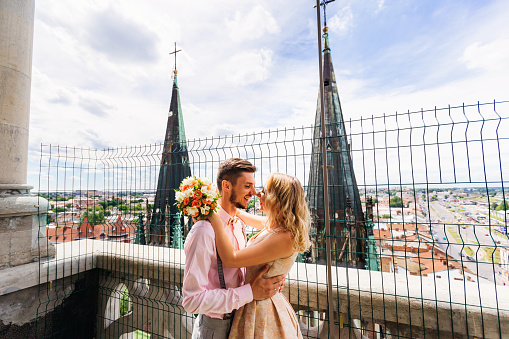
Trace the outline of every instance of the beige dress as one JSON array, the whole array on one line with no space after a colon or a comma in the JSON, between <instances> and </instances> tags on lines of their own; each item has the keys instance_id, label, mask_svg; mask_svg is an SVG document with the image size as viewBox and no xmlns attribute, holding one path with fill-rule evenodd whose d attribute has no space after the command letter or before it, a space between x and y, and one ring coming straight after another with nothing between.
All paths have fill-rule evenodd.
<instances>
[{"instance_id":1,"label":"beige dress","mask_svg":"<svg viewBox=\"0 0 509 339\"><path fill-rule=\"evenodd\" d=\"M297 317L291 305L281 293L277 293L269 299L259 301L255 300L245 305L236 311L232 325L229 338L287 338L289 339L302 338ZM267 263L269 266L269 270L266 275L270 277L288 273L296 259L298 253L296 252L289 257L280 259ZM251 238L247 245L248 247L258 243L276 233L266 229L258 234ZM248 267L246 271L246 283L252 282L265 264L259 265Z\"/></svg>"}]
</instances>

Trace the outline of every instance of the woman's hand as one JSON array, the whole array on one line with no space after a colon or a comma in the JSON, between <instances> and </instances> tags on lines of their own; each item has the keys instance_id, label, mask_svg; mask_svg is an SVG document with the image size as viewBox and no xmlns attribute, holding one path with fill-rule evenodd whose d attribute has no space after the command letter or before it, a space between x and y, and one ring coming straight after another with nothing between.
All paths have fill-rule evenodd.
<instances>
[{"instance_id":1,"label":"woman's hand","mask_svg":"<svg viewBox=\"0 0 509 339\"><path fill-rule=\"evenodd\" d=\"M218 213L213 212L207 216L206 219L206 220L210 221L210 222L215 230L219 227L222 227L222 222L218 214Z\"/></svg>"}]
</instances>

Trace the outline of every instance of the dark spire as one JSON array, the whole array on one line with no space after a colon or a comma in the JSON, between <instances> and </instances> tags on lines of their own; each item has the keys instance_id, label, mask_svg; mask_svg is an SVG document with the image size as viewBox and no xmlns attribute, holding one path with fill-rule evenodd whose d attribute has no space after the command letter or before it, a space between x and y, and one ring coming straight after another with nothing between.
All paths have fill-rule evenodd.
<instances>
[{"instance_id":1,"label":"dark spire","mask_svg":"<svg viewBox=\"0 0 509 339\"><path fill-rule=\"evenodd\" d=\"M332 62L328 34L328 28L324 26L323 73L325 106L325 114L327 154L326 164L328 171L329 206L331 225L331 233L334 238L333 264L340 264L340 258L348 259L348 264L364 268L364 243L365 231L363 225L364 218L353 166L350 148L338 93L336 80ZM312 255L314 260L320 263L325 261L324 244L324 209L322 164L320 115L321 111L320 99L318 102L315 121L311 164L307 196L311 212L315 221L312 229L317 235L317 250ZM355 231L346 225L346 220L355 220ZM344 247L352 254L347 256L339 254ZM347 232L350 238L348 249L345 244ZM355 248L351 248L353 236L356 241Z\"/></svg>"},{"instance_id":2,"label":"dark spire","mask_svg":"<svg viewBox=\"0 0 509 339\"><path fill-rule=\"evenodd\" d=\"M191 175L186 141L184 124L180 101L179 90L177 83L177 70L175 69L170 107L159 175L155 200L150 222L150 231L151 243L162 244L170 245L173 234L172 226L183 221L179 217L175 202L175 189L177 189L184 178ZM175 47L175 53L178 52Z\"/></svg>"}]
</instances>

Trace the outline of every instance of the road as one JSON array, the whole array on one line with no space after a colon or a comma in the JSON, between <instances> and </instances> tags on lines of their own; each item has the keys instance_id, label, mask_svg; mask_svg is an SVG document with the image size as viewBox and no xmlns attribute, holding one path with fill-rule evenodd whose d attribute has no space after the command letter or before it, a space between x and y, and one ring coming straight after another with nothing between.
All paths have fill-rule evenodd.
<instances>
[{"instance_id":1,"label":"road","mask_svg":"<svg viewBox=\"0 0 509 339\"><path fill-rule=\"evenodd\" d=\"M462 260L462 264L470 270L478 275L491 281L497 280L498 285L507 282L499 275L502 270L500 265L491 263L491 259L483 249L484 247L508 246L509 242L507 240L495 233L490 231L488 226L479 224L467 225L462 226L458 221L463 216L458 212L452 211L447 208L437 201L430 202L430 214L433 236L438 243L440 248L455 259ZM469 246L474 252L473 259L477 261L471 261L467 259L466 254L462 257L461 251L465 246Z\"/></svg>"}]
</instances>

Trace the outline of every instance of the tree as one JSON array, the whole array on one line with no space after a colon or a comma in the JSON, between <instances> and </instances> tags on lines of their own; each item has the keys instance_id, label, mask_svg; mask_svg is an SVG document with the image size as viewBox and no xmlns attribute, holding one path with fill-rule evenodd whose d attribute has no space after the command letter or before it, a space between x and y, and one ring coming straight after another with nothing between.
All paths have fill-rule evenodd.
<instances>
[{"instance_id":1,"label":"tree","mask_svg":"<svg viewBox=\"0 0 509 339\"><path fill-rule=\"evenodd\" d=\"M124 287L122 291L122 293L120 303L120 316L123 316L130 312L132 308L132 302L129 297L129 293L127 287Z\"/></svg>"},{"instance_id":2,"label":"tree","mask_svg":"<svg viewBox=\"0 0 509 339\"><path fill-rule=\"evenodd\" d=\"M66 210L66 208L62 207L56 207L51 210L55 213L65 212Z\"/></svg>"},{"instance_id":3,"label":"tree","mask_svg":"<svg viewBox=\"0 0 509 339\"><path fill-rule=\"evenodd\" d=\"M498 206L499 205L495 202L491 203L491 208L492 210L496 210Z\"/></svg>"},{"instance_id":4,"label":"tree","mask_svg":"<svg viewBox=\"0 0 509 339\"><path fill-rule=\"evenodd\" d=\"M256 202L257 202L259 198L257 197L254 198L250 200L249 200L247 209L245 210L248 211L255 207L256 206Z\"/></svg>"},{"instance_id":5,"label":"tree","mask_svg":"<svg viewBox=\"0 0 509 339\"><path fill-rule=\"evenodd\" d=\"M396 197L391 198L389 204L390 207L403 207L403 203L402 199L398 196L394 196Z\"/></svg>"},{"instance_id":6,"label":"tree","mask_svg":"<svg viewBox=\"0 0 509 339\"><path fill-rule=\"evenodd\" d=\"M504 199L502 203L496 207L496 210L500 211L503 210L504 210L504 211L509 209L509 206L506 200Z\"/></svg>"},{"instance_id":7,"label":"tree","mask_svg":"<svg viewBox=\"0 0 509 339\"><path fill-rule=\"evenodd\" d=\"M389 214L383 214L382 217L384 219L391 219L391 215Z\"/></svg>"},{"instance_id":8,"label":"tree","mask_svg":"<svg viewBox=\"0 0 509 339\"><path fill-rule=\"evenodd\" d=\"M93 226L105 223L106 221L104 217L104 210L100 207L93 207L95 208L90 208L85 211L80 217L79 225L81 226L82 223L85 217L87 217L89 223Z\"/></svg>"}]
</instances>

